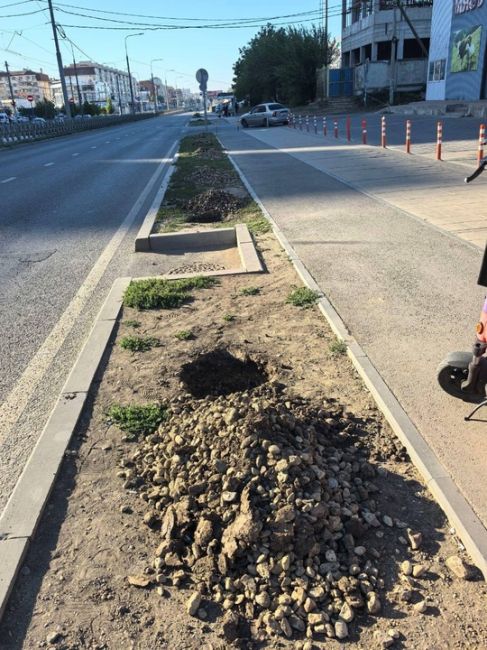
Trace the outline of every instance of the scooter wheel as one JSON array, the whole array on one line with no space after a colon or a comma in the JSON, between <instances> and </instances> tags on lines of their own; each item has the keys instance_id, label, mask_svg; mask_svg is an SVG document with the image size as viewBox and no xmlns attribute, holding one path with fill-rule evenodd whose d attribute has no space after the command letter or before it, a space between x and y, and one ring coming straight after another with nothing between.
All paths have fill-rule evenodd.
<instances>
[{"instance_id":1,"label":"scooter wheel","mask_svg":"<svg viewBox=\"0 0 487 650\"><path fill-rule=\"evenodd\" d=\"M454 397L459 398L465 401L477 401L479 396L462 391L461 385L463 381L467 379L468 373L468 365L472 357L472 354L466 354L465 361L461 360L459 363L454 365L450 362L445 361L438 367L437 374L437 379L440 386L445 392Z\"/></svg>"}]
</instances>

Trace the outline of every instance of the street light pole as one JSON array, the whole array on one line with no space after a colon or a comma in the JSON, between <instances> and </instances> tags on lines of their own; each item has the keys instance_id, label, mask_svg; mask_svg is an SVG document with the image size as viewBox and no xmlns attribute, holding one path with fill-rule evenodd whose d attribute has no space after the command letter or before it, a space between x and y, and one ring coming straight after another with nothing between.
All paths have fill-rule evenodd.
<instances>
[{"instance_id":1,"label":"street light pole","mask_svg":"<svg viewBox=\"0 0 487 650\"><path fill-rule=\"evenodd\" d=\"M131 99L131 113L134 114L135 112L135 102L131 74L128 54L127 45L127 39L131 37L139 36L143 35L142 31L141 33L130 34L125 37L125 46L126 58L127 68L129 79L129 83Z\"/></svg>"},{"instance_id":2,"label":"street light pole","mask_svg":"<svg viewBox=\"0 0 487 650\"><path fill-rule=\"evenodd\" d=\"M57 33L57 27L55 21L53 8L52 4L52 0L48 0L48 5L49 11L52 30L55 44L56 54L63 96L66 115L68 119L72 118L70 105L68 100L68 96L66 84L64 74L64 70L59 45Z\"/></svg>"},{"instance_id":3,"label":"street light pole","mask_svg":"<svg viewBox=\"0 0 487 650\"><path fill-rule=\"evenodd\" d=\"M9 69L8 63L9 62L5 61L5 66L8 82L11 100L13 113L15 117L16 112L16 105L12 84L11 77Z\"/></svg>"}]
</instances>

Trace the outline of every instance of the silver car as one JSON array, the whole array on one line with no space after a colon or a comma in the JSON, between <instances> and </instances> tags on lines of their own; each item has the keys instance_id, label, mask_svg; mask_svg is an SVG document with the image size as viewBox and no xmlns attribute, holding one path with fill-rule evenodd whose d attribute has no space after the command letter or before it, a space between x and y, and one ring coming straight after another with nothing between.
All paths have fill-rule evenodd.
<instances>
[{"instance_id":1,"label":"silver car","mask_svg":"<svg viewBox=\"0 0 487 650\"><path fill-rule=\"evenodd\" d=\"M264 103L256 106L249 112L241 116L240 121L243 127L247 128L250 126L267 126L283 124L287 124L289 120L289 109L278 103Z\"/></svg>"}]
</instances>

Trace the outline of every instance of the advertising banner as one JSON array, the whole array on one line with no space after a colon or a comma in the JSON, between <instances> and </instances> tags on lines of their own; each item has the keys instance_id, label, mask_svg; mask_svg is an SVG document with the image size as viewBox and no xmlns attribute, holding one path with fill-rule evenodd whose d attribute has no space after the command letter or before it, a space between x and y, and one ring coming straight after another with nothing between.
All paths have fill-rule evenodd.
<instances>
[{"instance_id":1,"label":"advertising banner","mask_svg":"<svg viewBox=\"0 0 487 650\"><path fill-rule=\"evenodd\" d=\"M450 69L451 73L476 71L479 66L479 61L481 45L482 29L481 24L452 32L451 59Z\"/></svg>"}]
</instances>

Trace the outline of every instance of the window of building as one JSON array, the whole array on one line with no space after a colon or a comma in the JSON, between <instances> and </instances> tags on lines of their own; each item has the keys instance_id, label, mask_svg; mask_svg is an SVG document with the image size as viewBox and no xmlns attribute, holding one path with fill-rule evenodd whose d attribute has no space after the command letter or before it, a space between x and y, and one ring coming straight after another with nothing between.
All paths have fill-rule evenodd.
<instances>
[{"instance_id":1,"label":"window of building","mask_svg":"<svg viewBox=\"0 0 487 650\"><path fill-rule=\"evenodd\" d=\"M390 60L391 56L391 41L382 41L377 43L377 61L384 60Z\"/></svg>"},{"instance_id":2,"label":"window of building","mask_svg":"<svg viewBox=\"0 0 487 650\"><path fill-rule=\"evenodd\" d=\"M414 39L404 39L403 59L412 59L425 58L422 50L418 42ZM420 39L428 52L429 50L430 39L427 38Z\"/></svg>"},{"instance_id":3,"label":"window of building","mask_svg":"<svg viewBox=\"0 0 487 650\"><path fill-rule=\"evenodd\" d=\"M441 81L445 79L446 59L442 59L438 60L429 62L429 69L428 80L431 82Z\"/></svg>"}]
</instances>

